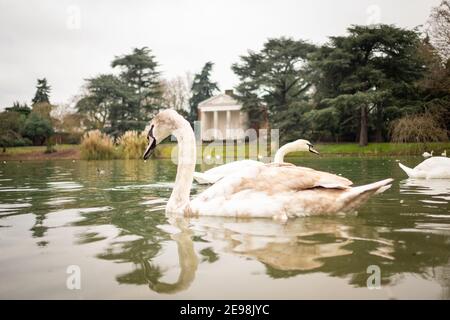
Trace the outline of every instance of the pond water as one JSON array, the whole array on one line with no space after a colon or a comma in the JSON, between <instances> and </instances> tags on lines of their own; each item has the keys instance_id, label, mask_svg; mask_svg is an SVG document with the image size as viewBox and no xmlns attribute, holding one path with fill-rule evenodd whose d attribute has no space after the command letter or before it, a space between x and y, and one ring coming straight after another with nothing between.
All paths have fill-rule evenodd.
<instances>
[{"instance_id":1,"label":"pond water","mask_svg":"<svg viewBox=\"0 0 450 320\"><path fill-rule=\"evenodd\" d=\"M110 298L157 299L314 299L345 298L368 299L450 298L450 180L408 180L398 166L396 159L411 167L420 162L422 158L323 158L287 159L294 163L340 174L351 179L357 185L389 177L396 178L392 188L384 193L371 199L355 214L300 218L283 223L266 219L181 218L165 217L164 206L172 189L176 168L171 161L160 160L138 161L51 161L11 162L0 164L0 298L63 299L106 299ZM68 290L67 283L71 270L71 266L80 267L81 290ZM369 265L380 269L381 289L368 289ZM201 191L204 187L194 186L193 193Z\"/></svg>"}]
</instances>

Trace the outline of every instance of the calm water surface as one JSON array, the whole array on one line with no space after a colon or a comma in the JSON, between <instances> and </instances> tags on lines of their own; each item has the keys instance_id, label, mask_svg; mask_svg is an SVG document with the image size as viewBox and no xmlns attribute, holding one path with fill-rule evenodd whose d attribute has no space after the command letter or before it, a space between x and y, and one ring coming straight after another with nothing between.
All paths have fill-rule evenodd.
<instances>
[{"instance_id":1,"label":"calm water surface","mask_svg":"<svg viewBox=\"0 0 450 320\"><path fill-rule=\"evenodd\" d=\"M297 164L341 174L360 184L388 177L396 178L392 188L371 200L355 214L301 218L282 223L264 219L243 220L214 218L187 219L166 217L164 207L172 189L176 166L170 161L75 161L9 162L0 166L0 298L64 299L125 298L150 299L181 298L266 299L338 298L377 299L425 298L450 299L450 180L408 180L398 167L396 158L347 158L322 158L288 159ZM81 271L81 290L68 290L66 284L69 265L78 265ZM370 291L366 285L368 276L367 269L371 265L380 266L382 289ZM414 166L422 158L400 158L404 164ZM194 186L193 193L201 191L203 187Z\"/></svg>"}]
</instances>

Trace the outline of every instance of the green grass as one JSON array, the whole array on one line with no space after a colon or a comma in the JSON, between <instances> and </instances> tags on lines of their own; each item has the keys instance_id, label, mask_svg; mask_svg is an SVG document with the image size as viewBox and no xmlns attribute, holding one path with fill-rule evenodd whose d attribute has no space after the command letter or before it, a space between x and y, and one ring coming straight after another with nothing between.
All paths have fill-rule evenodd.
<instances>
[{"instance_id":1,"label":"green grass","mask_svg":"<svg viewBox=\"0 0 450 320\"><path fill-rule=\"evenodd\" d=\"M425 151L429 151L434 150L434 155L440 155L443 151L447 149L450 151L450 142L438 142L436 143L371 143L364 147L360 147L359 145L347 143L339 144L319 144L316 146L319 151L324 154L338 154L345 155L347 154L356 155L420 155Z\"/></svg>"},{"instance_id":2,"label":"green grass","mask_svg":"<svg viewBox=\"0 0 450 320\"><path fill-rule=\"evenodd\" d=\"M398 144L394 143L372 143L365 147L360 147L354 143L324 144L318 144L314 146L321 154L326 155L371 156L383 156L420 155L425 151L429 151L434 150L434 155L438 156L446 149L450 155L450 142L445 142L441 143L402 143ZM40 152L44 153L46 146L29 146L25 147L19 147L7 148L6 154L0 151L0 158L2 154L14 159L14 156L20 157L30 153ZM197 147L197 156L203 155L204 156L209 155L212 157L219 155L223 158L227 157L224 148L218 146L212 147L205 144ZM173 149L177 147L175 143L160 144L155 150L155 157L162 159L170 159ZM249 144L236 146L231 153L234 158L239 151L239 155L245 154L245 157L248 158L250 153ZM73 150L79 150L79 145L55 145L56 151ZM303 157L312 155L307 152L298 152L289 154L290 157L295 156ZM251 158L255 158L257 152L253 152ZM228 157L231 154L227 153Z\"/></svg>"},{"instance_id":3,"label":"green grass","mask_svg":"<svg viewBox=\"0 0 450 320\"><path fill-rule=\"evenodd\" d=\"M6 148L6 152L4 153L3 154L10 155L18 155L37 152L45 152L45 151L47 147L45 146L24 146L22 147L14 147ZM74 149L79 149L79 145L60 144L62 145L56 145L54 146L57 151L60 151ZM0 149L0 154L2 154L2 153Z\"/></svg>"},{"instance_id":4,"label":"green grass","mask_svg":"<svg viewBox=\"0 0 450 320\"><path fill-rule=\"evenodd\" d=\"M434 155L437 156L447 149L450 154L450 142L438 142L436 143L398 143L370 143L368 146L362 147L355 143L321 144L314 145L315 147L322 155L342 155L365 156L385 156L408 155L420 155L425 151L429 151L434 150ZM155 151L155 158L171 158L172 150L176 147L176 143L160 144ZM218 153L221 157L225 157L225 150L219 147L211 148L206 145L202 145L202 153L200 153L200 147L197 148L197 154L209 155L213 158ZM248 145L240 145L235 147L233 157L235 157L238 150L241 155L244 151L247 158L249 155L249 149ZM311 154L307 152L297 152L289 154L289 156L310 156Z\"/></svg>"}]
</instances>

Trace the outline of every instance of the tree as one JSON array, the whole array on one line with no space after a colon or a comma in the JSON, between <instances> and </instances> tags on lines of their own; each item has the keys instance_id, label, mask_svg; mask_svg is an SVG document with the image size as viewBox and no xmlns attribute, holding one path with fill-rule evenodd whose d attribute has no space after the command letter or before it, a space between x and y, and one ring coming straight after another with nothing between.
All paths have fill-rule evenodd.
<instances>
[{"instance_id":1,"label":"tree","mask_svg":"<svg viewBox=\"0 0 450 320\"><path fill-rule=\"evenodd\" d=\"M370 26L353 26L349 28L347 36L331 37L330 43L311 56L311 67L316 90L315 97L317 109L331 108L340 119L341 131L351 128L352 133L356 139L354 129L359 130L359 144L363 146L368 144L370 123L374 124L376 140L381 141L383 137L383 132L387 131L385 124L395 118L400 116L409 110L417 110L420 106L420 97L416 94L415 82L422 77L424 71L423 62L419 55L417 49L420 40L417 32L388 25L374 25ZM359 125L354 124L355 120L359 121Z\"/></svg>"},{"instance_id":2,"label":"tree","mask_svg":"<svg viewBox=\"0 0 450 320\"><path fill-rule=\"evenodd\" d=\"M30 114L31 110L26 103L21 104L17 101L15 102L14 102L12 107L6 108L5 107L5 111L10 112L17 112L22 115L26 117Z\"/></svg>"},{"instance_id":3,"label":"tree","mask_svg":"<svg viewBox=\"0 0 450 320\"><path fill-rule=\"evenodd\" d=\"M426 66L426 71L423 78L419 80L418 84L419 94L423 102L423 107L420 111L425 114L429 113L433 115L436 119L440 119L446 128L446 130L450 130L450 61L445 64L444 65L438 52L431 44L428 37L425 37L419 46L419 53L423 60Z\"/></svg>"},{"instance_id":4,"label":"tree","mask_svg":"<svg viewBox=\"0 0 450 320\"><path fill-rule=\"evenodd\" d=\"M315 46L306 42L283 37L276 39L269 39L260 52L249 51L247 56L241 56L241 62L232 65L232 69L240 79L240 83L237 88L237 97L243 104L243 109L249 112L250 123L251 127L258 127L260 123L264 121L267 114L271 128L280 128L280 136L286 140L299 135L298 124L303 113L308 110L308 98L307 93L311 86L305 67L308 55L315 50Z\"/></svg>"},{"instance_id":5,"label":"tree","mask_svg":"<svg viewBox=\"0 0 450 320\"><path fill-rule=\"evenodd\" d=\"M50 103L49 98L49 94L51 90L51 88L48 84L46 78L42 78L44 79L38 79L37 81L36 92L34 97L32 100L33 105L39 103Z\"/></svg>"},{"instance_id":6,"label":"tree","mask_svg":"<svg viewBox=\"0 0 450 320\"><path fill-rule=\"evenodd\" d=\"M157 71L158 64L150 49L146 47L132 49L132 53L117 57L112 61L111 66L114 68L119 67L121 71L119 78L128 90L122 90L121 94L126 107L127 119L129 124L134 126L127 128L132 129L142 130L145 126L151 114L158 110L161 99L161 92L159 76L161 72ZM115 116L115 113L110 114Z\"/></svg>"},{"instance_id":7,"label":"tree","mask_svg":"<svg viewBox=\"0 0 450 320\"><path fill-rule=\"evenodd\" d=\"M114 128L109 131L117 131L117 122L124 122L133 115L124 105L124 91L128 90L118 77L111 74L102 74L93 78L87 79L87 86L86 84L87 93L76 103L75 108L78 112L86 116L88 129L92 130L97 129L103 130L109 121L110 126Z\"/></svg>"},{"instance_id":8,"label":"tree","mask_svg":"<svg viewBox=\"0 0 450 320\"><path fill-rule=\"evenodd\" d=\"M39 113L32 112L26 121L22 130L22 135L32 140L35 145L42 145L45 141L47 139L54 133L53 128L50 121L44 117L38 114Z\"/></svg>"},{"instance_id":9,"label":"tree","mask_svg":"<svg viewBox=\"0 0 450 320\"><path fill-rule=\"evenodd\" d=\"M180 111L181 110L189 110L190 89L192 86L193 80L191 75L192 74L188 73L184 76L186 77L178 76L172 79L166 80L161 80L162 94L162 99L164 108L168 108Z\"/></svg>"},{"instance_id":10,"label":"tree","mask_svg":"<svg viewBox=\"0 0 450 320\"><path fill-rule=\"evenodd\" d=\"M431 43L436 49L442 60L445 64L450 58L450 0L442 0L439 6L433 8L428 22L429 26L430 33Z\"/></svg>"},{"instance_id":11,"label":"tree","mask_svg":"<svg viewBox=\"0 0 450 320\"><path fill-rule=\"evenodd\" d=\"M191 89L191 98L189 99L190 113L190 122L192 123L198 119L198 112L197 108L199 103L213 96L216 91L220 91L216 82L211 81L211 72L214 64L211 62L207 62L203 67L200 73L195 74Z\"/></svg>"}]
</instances>

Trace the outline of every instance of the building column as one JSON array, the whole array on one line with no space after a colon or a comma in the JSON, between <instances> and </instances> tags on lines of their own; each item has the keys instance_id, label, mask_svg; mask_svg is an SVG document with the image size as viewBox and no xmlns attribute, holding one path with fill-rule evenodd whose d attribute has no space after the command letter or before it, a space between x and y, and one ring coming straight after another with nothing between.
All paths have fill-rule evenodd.
<instances>
[{"instance_id":1,"label":"building column","mask_svg":"<svg viewBox=\"0 0 450 320\"><path fill-rule=\"evenodd\" d=\"M231 112L232 111L228 110L226 112L226 128L225 139L230 139L232 138L231 129Z\"/></svg>"},{"instance_id":2,"label":"building column","mask_svg":"<svg viewBox=\"0 0 450 320\"><path fill-rule=\"evenodd\" d=\"M214 116L213 120L214 128L214 139L217 139L219 127L218 129L218 111L214 111Z\"/></svg>"},{"instance_id":3,"label":"building column","mask_svg":"<svg viewBox=\"0 0 450 320\"><path fill-rule=\"evenodd\" d=\"M206 116L204 111L200 111L200 126L201 136L201 140L204 140L204 133L206 129L206 125L205 120L206 120Z\"/></svg>"}]
</instances>

